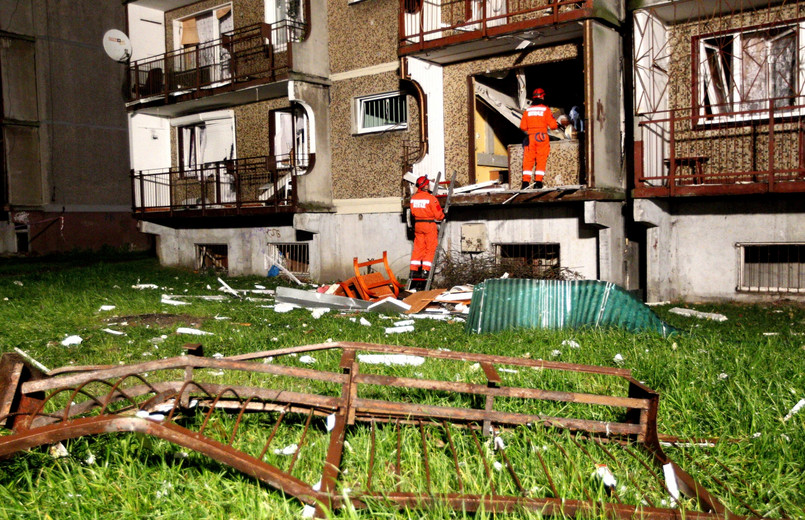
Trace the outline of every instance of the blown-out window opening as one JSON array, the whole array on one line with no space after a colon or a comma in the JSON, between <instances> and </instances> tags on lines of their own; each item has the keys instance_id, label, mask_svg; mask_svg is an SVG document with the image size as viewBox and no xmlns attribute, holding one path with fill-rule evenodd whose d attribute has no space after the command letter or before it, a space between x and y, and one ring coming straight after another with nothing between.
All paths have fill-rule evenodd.
<instances>
[{"instance_id":1,"label":"blown-out window opening","mask_svg":"<svg viewBox=\"0 0 805 520\"><path fill-rule=\"evenodd\" d=\"M501 243L494 244L496 262L500 265L506 265L508 264L529 267L533 270L540 272L545 271L556 270L561 267L560 260L560 245L557 243Z\"/></svg>"}]
</instances>

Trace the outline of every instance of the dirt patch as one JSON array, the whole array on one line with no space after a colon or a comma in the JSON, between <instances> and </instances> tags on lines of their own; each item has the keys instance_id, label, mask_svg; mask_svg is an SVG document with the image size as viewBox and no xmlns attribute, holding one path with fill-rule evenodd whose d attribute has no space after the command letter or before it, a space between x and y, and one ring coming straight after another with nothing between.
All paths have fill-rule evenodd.
<instances>
[{"instance_id":1,"label":"dirt patch","mask_svg":"<svg viewBox=\"0 0 805 520\"><path fill-rule=\"evenodd\" d=\"M176 315L172 314L153 313L139 315L123 316L107 319L108 322L122 323L126 321L129 325L159 328L166 328L178 325L200 326L203 321L203 318L182 314Z\"/></svg>"}]
</instances>

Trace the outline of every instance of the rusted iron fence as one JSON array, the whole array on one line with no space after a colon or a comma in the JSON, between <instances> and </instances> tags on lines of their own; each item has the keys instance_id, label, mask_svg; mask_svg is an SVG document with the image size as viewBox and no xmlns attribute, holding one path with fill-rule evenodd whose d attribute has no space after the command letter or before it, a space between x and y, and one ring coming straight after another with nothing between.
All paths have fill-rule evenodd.
<instances>
[{"instance_id":1,"label":"rusted iron fence","mask_svg":"<svg viewBox=\"0 0 805 520\"><path fill-rule=\"evenodd\" d=\"M593 0L578 1L558 0L400 0L400 48L403 53L416 51L442 45L524 30L533 27L553 24L580 18L593 4Z\"/></svg>"},{"instance_id":2,"label":"rusted iron fence","mask_svg":"<svg viewBox=\"0 0 805 520\"><path fill-rule=\"evenodd\" d=\"M207 163L193 167L174 167L159 169L132 171L133 212L137 213L172 212L183 210L199 210L203 212L233 209L260 208L278 211L295 211L297 204L297 175L311 166L312 154L292 153L278 156L263 156Z\"/></svg>"},{"instance_id":3,"label":"rusted iron fence","mask_svg":"<svg viewBox=\"0 0 805 520\"><path fill-rule=\"evenodd\" d=\"M316 517L324 518L327 510L347 506L365 508L375 501L398 507L421 508L444 504L461 511L511 512L527 509L550 515L590 517L602 514L615 519L694 520L738 519L731 509L756 517L762 516L751 504L757 497L735 495L726 483L733 474L726 466L700 465L681 446L672 444L707 484L720 483L719 499L664 453L657 430L658 394L633 378L629 370L502 356L376 344L338 342L280 349L220 358L205 358L200 344L186 346L189 355L124 366L67 367L43 373L15 353L0 357L0 426L9 429L0 436L0 457L76 437L121 432L145 433L187 447L254 477L316 509ZM422 364L437 364L442 378L428 379L418 373Z\"/></svg>"},{"instance_id":4,"label":"rusted iron fence","mask_svg":"<svg viewBox=\"0 0 805 520\"><path fill-rule=\"evenodd\" d=\"M136 61L129 65L130 101L157 96L179 95L205 88L215 88L235 83L261 79L270 81L286 76L291 66L291 49L288 42L301 41L305 34L306 24L296 21L285 20L271 24L261 23L248 26L223 34L221 38L210 42Z\"/></svg>"},{"instance_id":5,"label":"rusted iron fence","mask_svg":"<svg viewBox=\"0 0 805 520\"><path fill-rule=\"evenodd\" d=\"M706 115L703 108L685 108L642 114L639 122L643 137L637 148L635 183L635 197L686 195L709 195L774 192L805 192L805 106L780 106L773 110L766 108Z\"/></svg>"}]
</instances>

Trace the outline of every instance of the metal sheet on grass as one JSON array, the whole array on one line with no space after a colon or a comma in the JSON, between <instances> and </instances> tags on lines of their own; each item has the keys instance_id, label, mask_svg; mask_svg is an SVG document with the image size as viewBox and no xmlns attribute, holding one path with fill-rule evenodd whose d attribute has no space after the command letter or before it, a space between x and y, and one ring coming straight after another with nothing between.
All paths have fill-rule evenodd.
<instances>
[{"instance_id":1,"label":"metal sheet on grass","mask_svg":"<svg viewBox=\"0 0 805 520\"><path fill-rule=\"evenodd\" d=\"M548 329L594 327L618 327L633 331L654 331L665 336L677 331L658 317L651 309L615 284L593 280L570 281L519 279L489 279L475 286L467 326L468 332L483 333L522 328L532 329L537 328Z\"/></svg>"}]
</instances>

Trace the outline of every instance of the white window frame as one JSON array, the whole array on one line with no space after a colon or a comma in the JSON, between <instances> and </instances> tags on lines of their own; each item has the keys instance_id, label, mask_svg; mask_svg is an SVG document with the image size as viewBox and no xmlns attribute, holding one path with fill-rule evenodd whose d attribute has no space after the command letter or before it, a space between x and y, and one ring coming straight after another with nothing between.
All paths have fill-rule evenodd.
<instances>
[{"instance_id":1,"label":"white window frame","mask_svg":"<svg viewBox=\"0 0 805 520\"><path fill-rule=\"evenodd\" d=\"M742 114L734 113L745 111L741 105L751 103L758 100L741 100L741 94L744 90L743 79L743 60L744 36L757 33L788 28L795 32L797 51L795 69L796 92L792 95L794 107L805 104L805 45L805 21L780 24L773 26L747 30L745 29L698 39L698 67L697 94L698 115L705 125L733 122L768 119L768 99L765 100L765 107L762 112L751 114ZM717 38L729 38L733 38L733 55L730 59L731 76L727 78L727 72L718 66L718 72L721 76L720 83L725 84L731 80L732 86L725 101L729 105L713 110L713 106L705 103L707 93L713 98L715 93L714 86L716 82L710 81L711 75L708 65L707 50L718 50L711 42ZM775 117L784 117L799 116L805 112L801 107L793 109L774 109ZM771 85L773 74L768 74L767 92L772 92ZM735 52L736 48L742 52Z\"/></svg>"},{"instance_id":2,"label":"white window frame","mask_svg":"<svg viewBox=\"0 0 805 520\"><path fill-rule=\"evenodd\" d=\"M408 129L408 117L409 111L407 94L401 91L394 91L385 93L354 98L354 122L356 134L364 134L404 130ZM405 109L404 119L398 123L365 127L363 123L369 103L386 100L393 100L399 99L400 106Z\"/></svg>"}]
</instances>

